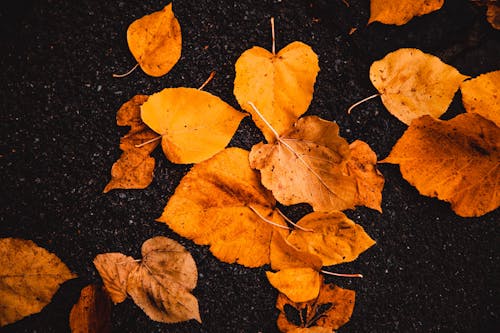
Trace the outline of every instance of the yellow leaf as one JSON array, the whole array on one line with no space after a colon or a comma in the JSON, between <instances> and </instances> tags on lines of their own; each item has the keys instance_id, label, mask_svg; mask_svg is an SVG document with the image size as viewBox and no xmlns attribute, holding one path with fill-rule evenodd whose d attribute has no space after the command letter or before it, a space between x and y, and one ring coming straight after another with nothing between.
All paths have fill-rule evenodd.
<instances>
[{"instance_id":1,"label":"yellow leaf","mask_svg":"<svg viewBox=\"0 0 500 333\"><path fill-rule=\"evenodd\" d=\"M450 202L452 208L458 215L466 217L483 215L497 208L500 204L500 129L492 122L483 118L479 114L467 113L458 116L448 121L440 121L427 116L414 120L410 126L396 144L387 158L381 162L399 164L402 175L411 184L416 187L421 194Z\"/></svg>"},{"instance_id":2,"label":"yellow leaf","mask_svg":"<svg viewBox=\"0 0 500 333\"><path fill-rule=\"evenodd\" d=\"M404 25L414 17L430 13L441 8L445 0L371 0L370 5L370 18L368 24L377 21L386 24Z\"/></svg>"},{"instance_id":3,"label":"yellow leaf","mask_svg":"<svg viewBox=\"0 0 500 333\"><path fill-rule=\"evenodd\" d=\"M103 192L106 193L113 189L142 189L147 187L152 182L155 160L150 155L159 143L159 141L155 141L142 145L155 138L157 134L147 127L142 121L140 117L140 107L148 98L148 96L142 95L137 95L123 105L118 111L116 117L118 126L131 126L130 130L120 141L120 148L123 152L118 161L114 162L111 172L112 178L105 188Z\"/></svg>"},{"instance_id":4,"label":"yellow leaf","mask_svg":"<svg viewBox=\"0 0 500 333\"><path fill-rule=\"evenodd\" d=\"M294 333L304 332L317 333L324 333L328 328L330 332L337 329L349 321L354 308L355 298L355 292L351 290L343 289L333 284L326 284L322 283L317 298L301 303L294 302L283 294L278 295L276 306L280 311L277 324L281 332ZM287 317L285 310L285 305L293 308L300 319L300 323L292 323Z\"/></svg>"},{"instance_id":5,"label":"yellow leaf","mask_svg":"<svg viewBox=\"0 0 500 333\"><path fill-rule=\"evenodd\" d=\"M322 259L323 265L328 266L353 261L363 252L375 244L375 241L366 233L362 227L349 219L342 212L332 212L328 213L318 212L313 212L303 217L296 225L313 231L304 231L299 229L293 230L286 240L292 245L295 246L298 250L308 252L316 255Z\"/></svg>"},{"instance_id":6,"label":"yellow leaf","mask_svg":"<svg viewBox=\"0 0 500 333\"><path fill-rule=\"evenodd\" d=\"M129 273L140 265L132 257L124 255L120 253L106 253L104 254L100 254L95 257L93 262L103 281L106 290L115 304L123 302L127 296L126 292L127 288L127 281Z\"/></svg>"},{"instance_id":7,"label":"yellow leaf","mask_svg":"<svg viewBox=\"0 0 500 333\"><path fill-rule=\"evenodd\" d=\"M294 302L305 302L317 297L318 295L321 283L321 277L318 271L311 268L286 268L275 273L271 272L266 272L267 277L271 285L287 296L288 298Z\"/></svg>"},{"instance_id":8,"label":"yellow leaf","mask_svg":"<svg viewBox=\"0 0 500 333\"><path fill-rule=\"evenodd\" d=\"M384 184L384 176L376 169L377 159L376 154L373 152L368 144L359 140L357 140L349 145L351 154L347 164L348 174L355 178L357 188L355 201L357 205L365 206L382 212L381 206L382 196L382 192Z\"/></svg>"},{"instance_id":9,"label":"yellow leaf","mask_svg":"<svg viewBox=\"0 0 500 333\"><path fill-rule=\"evenodd\" d=\"M68 280L76 277L57 256L38 246L33 241L11 238L1 238L0 244L0 327L17 321L29 315L40 312L51 300L61 284Z\"/></svg>"},{"instance_id":10,"label":"yellow leaf","mask_svg":"<svg viewBox=\"0 0 500 333\"><path fill-rule=\"evenodd\" d=\"M260 47L254 47L244 52L236 62L236 75L234 83L234 94L241 107L250 113L257 126L263 133L268 142L273 142L276 138L260 117L254 111L247 102L253 102L271 125L280 135L286 132L301 115L306 112L312 99L316 77L319 69L317 56L309 46L300 42L293 42L275 54Z\"/></svg>"},{"instance_id":11,"label":"yellow leaf","mask_svg":"<svg viewBox=\"0 0 500 333\"><path fill-rule=\"evenodd\" d=\"M250 155L250 163L252 167L261 171L262 183L266 188L270 189L277 200L283 204L288 205L307 202L317 211L343 210L354 207L356 194L356 179L347 174L346 165L350 155L349 146L345 140L338 135L339 129L335 123L326 121L316 116L308 116L298 120L290 130L282 135L276 143L272 144L259 143L252 148Z\"/></svg>"},{"instance_id":12,"label":"yellow leaf","mask_svg":"<svg viewBox=\"0 0 500 333\"><path fill-rule=\"evenodd\" d=\"M270 249L270 258L271 268L274 270L280 270L290 268L304 268L308 267L318 271L320 270L323 264L321 258L311 253L301 251L286 242L282 234L278 232L274 232Z\"/></svg>"},{"instance_id":13,"label":"yellow leaf","mask_svg":"<svg viewBox=\"0 0 500 333\"><path fill-rule=\"evenodd\" d=\"M172 10L172 5L171 3L163 9L145 16L133 22L129 27L127 31L127 41L132 54L146 74L157 77L168 73L180 58L182 45L181 29L178 20L176 19Z\"/></svg>"},{"instance_id":14,"label":"yellow leaf","mask_svg":"<svg viewBox=\"0 0 500 333\"><path fill-rule=\"evenodd\" d=\"M460 84L467 76L460 74L455 68L444 63L438 58L432 55L424 53L417 49L400 49L386 55L382 60L376 61L370 67L370 78L372 83L381 95L382 101L389 112L407 125L414 119L426 114L439 118L447 109Z\"/></svg>"},{"instance_id":15,"label":"yellow leaf","mask_svg":"<svg viewBox=\"0 0 500 333\"><path fill-rule=\"evenodd\" d=\"M271 193L261 185L258 173L250 168L248 160L248 152L238 148L228 148L208 160L194 166L182 180L167 204L162 215L158 220L165 223L174 231L184 237L191 239L196 243L202 245L211 245L210 249L215 256L221 260L230 263L237 262L248 267L258 267L269 263L269 248L274 227L263 220L255 212L279 225L286 225L280 215L274 211L275 201Z\"/></svg>"},{"instance_id":16,"label":"yellow leaf","mask_svg":"<svg viewBox=\"0 0 500 333\"><path fill-rule=\"evenodd\" d=\"M82 289L79 300L71 309L69 322L72 333L106 333L111 332L111 321L112 303L110 298L102 286L94 285L89 285Z\"/></svg>"},{"instance_id":17,"label":"yellow leaf","mask_svg":"<svg viewBox=\"0 0 500 333\"><path fill-rule=\"evenodd\" d=\"M483 74L473 79L462 82L460 87L462 94L462 99L465 109L469 112L477 113L485 118L493 121L498 126L500 126L500 100L499 96L500 88L500 69L489 73Z\"/></svg>"},{"instance_id":18,"label":"yellow leaf","mask_svg":"<svg viewBox=\"0 0 500 333\"><path fill-rule=\"evenodd\" d=\"M237 111L219 98L207 92L190 88L168 88L154 94L141 106L141 116L144 123L157 133L162 135L162 148L169 160L175 163L198 163L211 157L223 149L228 143L238 127L241 120L245 115Z\"/></svg>"}]
</instances>

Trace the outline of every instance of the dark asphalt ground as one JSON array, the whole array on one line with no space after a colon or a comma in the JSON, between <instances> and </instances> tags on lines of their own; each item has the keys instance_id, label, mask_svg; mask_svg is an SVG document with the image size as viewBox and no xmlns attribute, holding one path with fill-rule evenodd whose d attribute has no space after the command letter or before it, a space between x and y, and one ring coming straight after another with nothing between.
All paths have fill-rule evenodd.
<instances>
[{"instance_id":1,"label":"dark asphalt ground","mask_svg":"<svg viewBox=\"0 0 500 333\"><path fill-rule=\"evenodd\" d=\"M349 0L349 9L341 0L284 0L238 1L176 0L173 7L182 27L183 41L182 58L169 74L160 78L147 77L140 69L124 79L112 78L111 74L128 70L135 63L127 47L125 30L133 20L163 7L166 3L161 1L92 1L18 0L2 4L0 51L1 155L0 161L1 191L0 237L28 238L59 256L80 277L63 285L51 303L40 313L3 328L2 332L68 332L68 313L85 284L101 281L91 261L97 254L116 251L139 258L141 244L151 236L165 235L180 241L194 256L199 272L199 283L194 293L199 300L203 325L192 322L170 325L153 322L130 300L115 306L112 321L115 332L277 332L275 323L278 313L274 306L277 293L266 280L265 269L250 269L218 262L208 250L174 234L165 225L154 222L190 165L172 165L158 149L154 154L157 159L154 182L145 190L123 190L101 193L110 176L110 168L120 154L119 139L128 129L115 126L115 112L121 105L137 93L150 94L167 87L198 87L213 69L218 73L206 89L236 107L237 103L232 93L235 61L243 51L255 45L271 48L269 17L275 16L278 49L297 39L309 44L319 56L321 71L316 82L314 98L307 114L337 121L343 135L350 142L361 139L369 143L380 159L385 157L406 127L386 111L379 100L369 101L348 116L345 111L350 104L376 92L369 81L368 70L372 62L401 47L415 47L438 56L464 73L473 76L500 68L500 34L485 22L484 11L463 0L447 0L443 9L399 27L376 24L366 26L369 14L369 0ZM499 210L478 218L458 218L444 202L422 196L402 178L397 166L380 165L387 182L383 194L383 215L364 207L346 213L364 228L378 243L354 262L335 267L335 271L364 273L365 279L326 279L356 291L356 305L351 320L339 332L499 332ZM263 137L247 118L230 144L248 149ZM305 205L284 209L290 217L297 219L309 210ZM445 118L463 112L458 93ZM352 35L347 35L352 26L359 29Z\"/></svg>"}]
</instances>

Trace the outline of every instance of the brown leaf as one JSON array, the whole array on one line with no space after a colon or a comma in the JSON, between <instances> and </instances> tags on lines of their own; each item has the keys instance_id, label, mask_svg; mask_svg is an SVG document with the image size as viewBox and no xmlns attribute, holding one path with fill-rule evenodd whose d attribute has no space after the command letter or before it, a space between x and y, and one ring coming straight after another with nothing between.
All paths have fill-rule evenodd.
<instances>
[{"instance_id":1,"label":"brown leaf","mask_svg":"<svg viewBox=\"0 0 500 333\"><path fill-rule=\"evenodd\" d=\"M154 141L140 147L136 147L158 136L157 134L146 126L142 121L140 117L140 107L148 98L148 96L142 95L137 95L121 106L117 113L117 124L120 126L131 126L130 130L120 141L120 148L123 152L118 161L114 162L111 172L112 178L105 188L103 192L106 193L113 189L142 189L148 187L153 178L153 172L155 164L155 160L150 155L159 143L159 141Z\"/></svg>"},{"instance_id":2,"label":"brown leaf","mask_svg":"<svg viewBox=\"0 0 500 333\"><path fill-rule=\"evenodd\" d=\"M82 289L79 300L72 308L69 321L71 330L72 333L106 333L111 332L111 321L112 303L110 297L102 286L94 285L89 285Z\"/></svg>"},{"instance_id":3,"label":"brown leaf","mask_svg":"<svg viewBox=\"0 0 500 333\"><path fill-rule=\"evenodd\" d=\"M357 140L349 145L351 154L349 159L347 162L347 173L355 178L357 188L355 201L357 205L365 206L376 210L382 212L381 206L382 196L382 192L384 184L384 177L376 167L377 161L377 157L368 144L359 140Z\"/></svg>"},{"instance_id":4,"label":"brown leaf","mask_svg":"<svg viewBox=\"0 0 500 333\"><path fill-rule=\"evenodd\" d=\"M181 29L178 20L176 19L172 10L172 5L170 2L164 9L145 16L133 22L129 27L127 31L127 41L131 52L144 72L149 75L158 77L168 73L180 58L182 45Z\"/></svg>"},{"instance_id":5,"label":"brown leaf","mask_svg":"<svg viewBox=\"0 0 500 333\"><path fill-rule=\"evenodd\" d=\"M190 88L168 88L154 94L141 106L141 116L144 123L157 133L162 135L162 148L169 160L175 163L196 163L206 160L225 148L237 129L241 120L245 116L217 97L207 92Z\"/></svg>"},{"instance_id":6,"label":"brown leaf","mask_svg":"<svg viewBox=\"0 0 500 333\"><path fill-rule=\"evenodd\" d=\"M236 262L249 267L258 267L269 263L269 248L274 227L264 221L256 212L277 224L286 225L280 215L274 211L275 201L271 193L261 185L258 173L250 168L248 161L248 152L238 148L229 148L222 151L210 159L194 166L181 181L174 194L170 199L158 221L166 223L172 230L184 237L188 238L201 245L211 245L210 249L215 256L225 262L232 263Z\"/></svg>"},{"instance_id":7,"label":"brown leaf","mask_svg":"<svg viewBox=\"0 0 500 333\"><path fill-rule=\"evenodd\" d=\"M333 330L337 329L349 321L353 311L355 299L355 292L353 291L341 288L332 284L326 284L322 283L318 297L307 302L299 303L294 302L281 293L278 297L276 305L280 312L277 322L280 332L309 332L313 333L326 332L320 328ZM286 307L296 310L299 315L300 322L294 323L287 318ZM300 330L300 328L309 328L312 330Z\"/></svg>"},{"instance_id":8,"label":"brown leaf","mask_svg":"<svg viewBox=\"0 0 500 333\"><path fill-rule=\"evenodd\" d=\"M486 17L487 15L487 20L491 25L494 29L500 30L500 5L497 0L492 0L494 1L488 1L487 8Z\"/></svg>"},{"instance_id":9,"label":"brown leaf","mask_svg":"<svg viewBox=\"0 0 500 333\"><path fill-rule=\"evenodd\" d=\"M104 286L106 290L115 304L123 302L127 296L126 292L127 288L127 281L129 273L137 267L139 266L138 262L131 257L118 253L107 253L103 254L100 254L96 256L93 262L100 275L103 280Z\"/></svg>"},{"instance_id":10,"label":"brown leaf","mask_svg":"<svg viewBox=\"0 0 500 333\"><path fill-rule=\"evenodd\" d=\"M467 112L477 113L485 118L493 121L498 126L500 126L500 100L499 96L500 86L500 69L489 73L483 74L473 79L462 82L460 87L462 94L462 101Z\"/></svg>"},{"instance_id":11,"label":"brown leaf","mask_svg":"<svg viewBox=\"0 0 500 333\"><path fill-rule=\"evenodd\" d=\"M445 0L371 0L370 5L370 18L368 24L376 21L387 24L403 25L415 17L430 13L441 8Z\"/></svg>"},{"instance_id":12,"label":"brown leaf","mask_svg":"<svg viewBox=\"0 0 500 333\"><path fill-rule=\"evenodd\" d=\"M76 277L57 256L38 246L33 241L11 238L1 238L0 243L0 327L17 321L29 315L40 312L51 300L61 284L68 280Z\"/></svg>"},{"instance_id":13,"label":"brown leaf","mask_svg":"<svg viewBox=\"0 0 500 333\"><path fill-rule=\"evenodd\" d=\"M439 118L447 109L460 84L467 76L460 74L455 68L444 63L438 58L432 55L424 53L417 49L406 48L397 50L388 54L382 59L373 63L370 68L370 80L381 95L382 101L389 112L407 125L414 119L426 114Z\"/></svg>"},{"instance_id":14,"label":"brown leaf","mask_svg":"<svg viewBox=\"0 0 500 333\"><path fill-rule=\"evenodd\" d=\"M392 149L391 153L383 162L399 164L403 177L423 195L434 197L450 202L452 208L458 215L466 217L483 215L497 208L500 204L499 186L500 182L500 129L493 122L489 121L474 113L465 113L458 116L448 121L440 121L427 116L414 120L410 126Z\"/></svg>"},{"instance_id":15,"label":"brown leaf","mask_svg":"<svg viewBox=\"0 0 500 333\"><path fill-rule=\"evenodd\" d=\"M266 272L266 275L271 285L287 296L291 300L294 302L305 302L316 298L318 295L321 283L321 277L318 271L307 267L301 268L289 268L283 269L275 273L271 272Z\"/></svg>"},{"instance_id":16,"label":"brown leaf","mask_svg":"<svg viewBox=\"0 0 500 333\"><path fill-rule=\"evenodd\" d=\"M276 143L272 144L259 143L252 148L249 159L251 167L261 171L262 183L266 188L270 189L277 200L283 204L288 205L307 202L317 211L343 210L354 207L356 195L356 180L347 174L346 165L350 155L349 146L345 140L338 135L339 130L337 124L323 120L315 116L309 116L299 119L289 131L282 135Z\"/></svg>"},{"instance_id":17,"label":"brown leaf","mask_svg":"<svg viewBox=\"0 0 500 333\"><path fill-rule=\"evenodd\" d=\"M264 117L280 135L286 132L301 115L306 112L312 99L316 77L319 70L318 57L308 45L300 42L293 42L275 54L260 47L254 47L244 52L237 61L235 65L236 73L234 84L234 94L241 108L249 112L258 128L262 131L268 142L274 142L276 138L261 118L247 102L253 102Z\"/></svg>"},{"instance_id":18,"label":"brown leaf","mask_svg":"<svg viewBox=\"0 0 500 333\"><path fill-rule=\"evenodd\" d=\"M287 239L288 243L296 247L298 250L303 251L316 255L321 258L323 265L328 266L353 261L363 252L375 244L374 240L370 238L363 228L349 219L342 212L313 212L303 217L296 225L313 231L306 231L298 229L291 232Z\"/></svg>"}]
</instances>

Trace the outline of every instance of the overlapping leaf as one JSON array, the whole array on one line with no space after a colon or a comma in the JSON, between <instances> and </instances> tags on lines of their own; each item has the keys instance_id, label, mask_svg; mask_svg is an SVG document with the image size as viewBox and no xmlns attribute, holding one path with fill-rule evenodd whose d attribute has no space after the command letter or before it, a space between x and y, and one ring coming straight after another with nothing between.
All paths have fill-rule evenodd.
<instances>
[{"instance_id":1,"label":"overlapping leaf","mask_svg":"<svg viewBox=\"0 0 500 333\"><path fill-rule=\"evenodd\" d=\"M497 208L500 204L500 128L490 121L475 113L465 113L447 121L436 120L429 116L425 116L413 121L410 126L393 148L390 154L383 162L399 164L403 177L414 186L423 195L434 197L450 202L452 208L458 215L467 217L483 215Z\"/></svg>"},{"instance_id":2,"label":"overlapping leaf","mask_svg":"<svg viewBox=\"0 0 500 333\"><path fill-rule=\"evenodd\" d=\"M500 100L499 96L500 86L500 69L489 73L483 74L473 79L462 82L461 87L463 105L468 112L478 113L485 118L493 121L498 126L500 126Z\"/></svg>"},{"instance_id":3,"label":"overlapping leaf","mask_svg":"<svg viewBox=\"0 0 500 333\"><path fill-rule=\"evenodd\" d=\"M430 13L441 8L445 0L370 0L370 18L368 24L376 21L387 24L403 25L415 17Z\"/></svg>"},{"instance_id":4,"label":"overlapping leaf","mask_svg":"<svg viewBox=\"0 0 500 333\"><path fill-rule=\"evenodd\" d=\"M38 246L33 241L13 238L1 238L0 243L0 327L17 321L29 315L40 312L51 300L61 284L68 280L76 277L57 256Z\"/></svg>"}]
</instances>

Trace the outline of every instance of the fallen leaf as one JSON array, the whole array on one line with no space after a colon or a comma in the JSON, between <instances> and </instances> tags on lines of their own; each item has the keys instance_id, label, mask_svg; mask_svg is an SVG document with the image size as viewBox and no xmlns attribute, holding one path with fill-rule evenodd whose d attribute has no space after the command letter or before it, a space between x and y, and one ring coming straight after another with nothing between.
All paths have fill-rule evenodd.
<instances>
[{"instance_id":1,"label":"fallen leaf","mask_svg":"<svg viewBox=\"0 0 500 333\"><path fill-rule=\"evenodd\" d=\"M372 83L381 95L382 101L389 112L407 125L414 119L426 114L439 118L447 109L460 84L467 76L461 74L453 67L442 62L439 58L416 49L405 48L397 50L388 54L382 59L373 63L370 68L370 78Z\"/></svg>"},{"instance_id":2,"label":"fallen leaf","mask_svg":"<svg viewBox=\"0 0 500 333\"><path fill-rule=\"evenodd\" d=\"M487 20L491 25L494 29L500 30L500 5L497 0L492 0L494 1L488 1L487 8L486 17L487 15Z\"/></svg>"},{"instance_id":3,"label":"fallen leaf","mask_svg":"<svg viewBox=\"0 0 500 333\"><path fill-rule=\"evenodd\" d=\"M333 284L323 284L322 282L318 297L307 302L300 303L294 302L281 293L278 297L276 306L280 311L277 324L281 332L307 332L316 333L325 332L325 329L333 330L337 329L349 321L353 311L355 300L355 292L347 289L343 289ZM299 314L297 322L292 322L287 315L287 309L290 309ZM307 328L311 330L300 330Z\"/></svg>"},{"instance_id":4,"label":"fallen leaf","mask_svg":"<svg viewBox=\"0 0 500 333\"><path fill-rule=\"evenodd\" d=\"M157 133L162 135L162 148L169 160L175 163L198 163L211 157L223 149L228 143L245 115L239 112L217 97L207 92L190 88L168 88L152 95L141 107L141 116L144 123Z\"/></svg>"},{"instance_id":5,"label":"fallen leaf","mask_svg":"<svg viewBox=\"0 0 500 333\"><path fill-rule=\"evenodd\" d=\"M153 320L166 323L175 323L193 319L201 323L197 299L190 292L195 288L197 281L197 269L194 260L189 252L180 244L165 237L154 237L144 243L141 250L143 258L142 263L130 272L127 283L127 292L138 306Z\"/></svg>"},{"instance_id":6,"label":"fallen leaf","mask_svg":"<svg viewBox=\"0 0 500 333\"><path fill-rule=\"evenodd\" d=\"M467 112L477 113L485 118L493 121L498 126L500 126L500 100L499 96L500 86L500 69L489 73L483 74L473 79L462 82L460 87L462 95L463 104Z\"/></svg>"},{"instance_id":7,"label":"fallen leaf","mask_svg":"<svg viewBox=\"0 0 500 333\"><path fill-rule=\"evenodd\" d=\"M271 268L276 271L289 268L310 268L319 271L323 265L321 258L314 254L305 251L301 251L294 247L285 240L282 233L273 233L273 236L270 249L270 258Z\"/></svg>"},{"instance_id":8,"label":"fallen leaf","mask_svg":"<svg viewBox=\"0 0 500 333\"><path fill-rule=\"evenodd\" d=\"M387 158L380 162L399 164L402 175L411 184L416 187L421 194L450 202L452 208L458 215L466 217L481 216L497 208L500 204L499 188L500 184L500 129L492 122L475 113L465 113L447 121L440 121L427 116L414 120L410 126L396 144Z\"/></svg>"},{"instance_id":9,"label":"fallen leaf","mask_svg":"<svg viewBox=\"0 0 500 333\"><path fill-rule=\"evenodd\" d=\"M157 77L168 73L180 58L182 45L181 29L178 20L176 19L172 10L172 4L170 3L161 10L145 16L134 21L129 27L127 31L127 41L132 54L139 64L142 70L148 75Z\"/></svg>"},{"instance_id":10,"label":"fallen leaf","mask_svg":"<svg viewBox=\"0 0 500 333\"><path fill-rule=\"evenodd\" d=\"M275 54L260 47L254 47L246 51L240 56L235 65L236 73L234 84L234 94L241 108L249 112L258 128L262 131L267 141L272 142L276 139L271 131L260 117L247 102L253 102L271 125L280 135L286 132L301 115L306 112L312 99L316 77L319 70L318 57L308 45L300 42L293 42Z\"/></svg>"},{"instance_id":11,"label":"fallen leaf","mask_svg":"<svg viewBox=\"0 0 500 333\"><path fill-rule=\"evenodd\" d=\"M253 146L249 157L251 167L260 170L262 178L262 184L273 192L276 199L283 204L288 205L300 203L309 203L315 211L321 211L342 210L354 207L356 196L356 180L347 174L346 165L350 155L350 151L348 143L338 135L339 129L336 123L323 120L315 116L308 116L300 119L273 144L260 143Z\"/></svg>"},{"instance_id":12,"label":"fallen leaf","mask_svg":"<svg viewBox=\"0 0 500 333\"><path fill-rule=\"evenodd\" d=\"M40 312L50 301L62 283L76 277L57 256L38 246L33 241L13 238L1 238L0 243L0 327L17 321L27 316Z\"/></svg>"},{"instance_id":13,"label":"fallen leaf","mask_svg":"<svg viewBox=\"0 0 500 333\"><path fill-rule=\"evenodd\" d=\"M376 21L387 24L403 25L415 17L427 14L437 10L441 8L445 0L370 0L370 17L368 23L369 24Z\"/></svg>"},{"instance_id":14,"label":"fallen leaf","mask_svg":"<svg viewBox=\"0 0 500 333\"><path fill-rule=\"evenodd\" d=\"M152 182L155 163L155 159L150 155L160 142L156 141L141 145L157 137L157 134L146 126L142 121L140 117L140 107L148 98L148 96L142 95L137 95L123 105L118 111L116 117L118 126L131 126L130 131L120 139L120 148L123 152L118 161L113 164L111 172L112 178L105 188L103 192L106 193L113 189L142 189L147 187Z\"/></svg>"},{"instance_id":15,"label":"fallen leaf","mask_svg":"<svg viewBox=\"0 0 500 333\"><path fill-rule=\"evenodd\" d=\"M361 226L356 224L341 212L313 212L303 217L297 224L298 226L313 231L306 231L299 229L292 231L286 241L300 251L304 251L320 257L324 266L328 266L353 261L363 252L376 243L364 230Z\"/></svg>"},{"instance_id":16,"label":"fallen leaf","mask_svg":"<svg viewBox=\"0 0 500 333\"><path fill-rule=\"evenodd\" d=\"M368 144L359 140L357 140L349 145L350 149L350 157L347 162L347 170L349 175L355 178L357 187L355 203L356 205L365 206L376 210L382 212L381 206L382 196L382 192L384 184L384 177L376 167L377 161L377 157Z\"/></svg>"},{"instance_id":17,"label":"fallen leaf","mask_svg":"<svg viewBox=\"0 0 500 333\"><path fill-rule=\"evenodd\" d=\"M271 192L267 191L261 184L258 172L251 169L248 160L248 152L238 148L227 148L208 160L194 166L181 181L174 194L170 199L158 221L166 223L170 228L180 235L190 239L200 245L210 245L210 249L215 256L222 261L230 263L236 262L248 267L258 267L269 263L269 249L273 230L277 228L264 221L261 216L272 221L277 224L286 225L281 216L274 209L276 203Z\"/></svg>"},{"instance_id":18,"label":"fallen leaf","mask_svg":"<svg viewBox=\"0 0 500 333\"><path fill-rule=\"evenodd\" d=\"M318 271L311 268L303 267L305 268L287 268L274 273L272 272L266 272L266 275L271 285L287 296L291 300L294 302L305 302L317 297L318 295L321 283L321 277Z\"/></svg>"},{"instance_id":19,"label":"fallen leaf","mask_svg":"<svg viewBox=\"0 0 500 333\"><path fill-rule=\"evenodd\" d=\"M102 286L96 285L89 285L82 289L79 300L72 308L69 321L71 330L72 333L104 333L111 332L111 321L112 303L110 297Z\"/></svg>"},{"instance_id":20,"label":"fallen leaf","mask_svg":"<svg viewBox=\"0 0 500 333\"><path fill-rule=\"evenodd\" d=\"M127 281L130 272L139 266L139 264L136 260L129 256L124 255L120 253L106 253L104 254L100 254L95 257L93 262L103 281L106 290L115 304L123 302L127 296L126 289L127 291Z\"/></svg>"}]
</instances>

